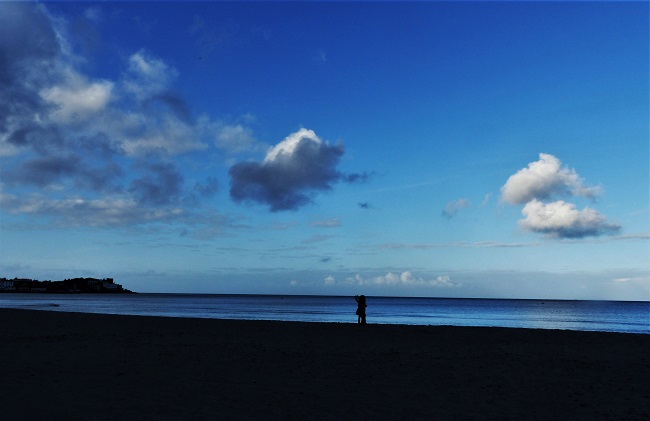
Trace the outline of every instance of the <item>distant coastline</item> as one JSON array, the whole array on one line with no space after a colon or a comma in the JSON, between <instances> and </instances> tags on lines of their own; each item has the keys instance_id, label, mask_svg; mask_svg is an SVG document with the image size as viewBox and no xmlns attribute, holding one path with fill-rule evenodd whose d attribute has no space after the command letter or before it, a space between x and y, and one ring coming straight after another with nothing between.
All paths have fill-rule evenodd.
<instances>
[{"instance_id":1,"label":"distant coastline","mask_svg":"<svg viewBox=\"0 0 650 421\"><path fill-rule=\"evenodd\" d=\"M67 279L60 281L42 281L30 279L20 278L9 279L5 278L0 278L0 293L47 293L64 294L87 293L135 293L125 288L120 284L115 283L113 278L105 278L101 279L91 278L77 278Z\"/></svg>"}]
</instances>

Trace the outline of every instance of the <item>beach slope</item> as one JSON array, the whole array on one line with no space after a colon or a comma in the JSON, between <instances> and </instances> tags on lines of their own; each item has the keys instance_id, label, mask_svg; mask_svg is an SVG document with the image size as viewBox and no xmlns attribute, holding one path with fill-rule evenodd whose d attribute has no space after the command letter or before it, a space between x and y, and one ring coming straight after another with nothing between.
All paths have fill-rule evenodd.
<instances>
[{"instance_id":1,"label":"beach slope","mask_svg":"<svg viewBox=\"0 0 650 421\"><path fill-rule=\"evenodd\" d=\"M44 419L353 419L560 419L583 420L605 419L650 420L650 335L518 329L312 323L144 317L0 309L0 406L3 420Z\"/></svg>"}]
</instances>

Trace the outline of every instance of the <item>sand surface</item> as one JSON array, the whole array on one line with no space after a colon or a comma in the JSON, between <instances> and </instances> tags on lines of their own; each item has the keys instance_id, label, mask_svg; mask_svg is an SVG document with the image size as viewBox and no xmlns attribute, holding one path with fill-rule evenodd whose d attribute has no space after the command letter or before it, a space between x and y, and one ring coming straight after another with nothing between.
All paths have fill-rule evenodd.
<instances>
[{"instance_id":1,"label":"sand surface","mask_svg":"<svg viewBox=\"0 0 650 421\"><path fill-rule=\"evenodd\" d=\"M614 419L650 419L650 335L515 329L309 323L139 317L0 309L0 408L2 420L51 419L63 420L224 419L386 419L514 419L560 419L575 420Z\"/></svg>"}]
</instances>

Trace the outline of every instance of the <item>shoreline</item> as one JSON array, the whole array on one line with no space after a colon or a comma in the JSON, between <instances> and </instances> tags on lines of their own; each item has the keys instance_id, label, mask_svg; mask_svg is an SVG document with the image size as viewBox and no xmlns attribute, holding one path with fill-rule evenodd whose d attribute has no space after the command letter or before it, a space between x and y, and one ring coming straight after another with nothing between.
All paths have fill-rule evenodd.
<instances>
[{"instance_id":1,"label":"shoreline","mask_svg":"<svg viewBox=\"0 0 650 421\"><path fill-rule=\"evenodd\" d=\"M193 418L248 419L306 419L359 418L400 419L409 417L447 419L469 418L530 419L600 419L609 418L646 419L650 417L650 355L650 335L625 333L536 329L403 325L375 325L359 326L355 323L328 323L178 318L153 316L131 316L35 310L0 309L0 382L5 393L0 396L4 419L15 420L45 416L54 419L181 419Z\"/></svg>"},{"instance_id":2,"label":"shoreline","mask_svg":"<svg viewBox=\"0 0 650 421\"><path fill-rule=\"evenodd\" d=\"M571 301L521 300L498 300L494 306L489 300L483 300L476 305L465 299L447 301L435 298L414 298L386 297L373 297L372 309L367 320L373 324L389 324L431 326L474 326L561 330L650 334L650 321L648 317L650 302L590 302L586 304L575 304ZM357 319L354 313L356 307L349 297L301 296L285 300L285 296L264 295L140 294L99 294L27 294L23 296L16 294L0 295L1 307L32 310L43 310L153 316L193 318L222 318L240 320L269 320L348 323Z\"/></svg>"},{"instance_id":3,"label":"shoreline","mask_svg":"<svg viewBox=\"0 0 650 421\"><path fill-rule=\"evenodd\" d=\"M223 321L246 322L294 323L317 324L327 324L340 325L357 324L357 322L352 320L343 322L339 321L314 321L296 320L266 319L254 318L256 319L236 318L206 317L194 316L176 316L163 314L159 315L143 314L134 314L91 312L77 311L67 310L63 311L53 309L61 306L58 304L50 304L47 306L43 306L39 308L24 308L0 307L0 311L9 310L62 313L84 315L83 314L141 318L152 318L198 320L214 320ZM581 329L533 327L503 326L491 325L481 326L475 326L447 324L434 325L430 324L386 323L368 323L368 325L379 326L404 326L437 328L500 329L526 330L541 331L578 332L614 334L635 335L650 335L650 331L645 332L610 330L597 330Z\"/></svg>"}]
</instances>

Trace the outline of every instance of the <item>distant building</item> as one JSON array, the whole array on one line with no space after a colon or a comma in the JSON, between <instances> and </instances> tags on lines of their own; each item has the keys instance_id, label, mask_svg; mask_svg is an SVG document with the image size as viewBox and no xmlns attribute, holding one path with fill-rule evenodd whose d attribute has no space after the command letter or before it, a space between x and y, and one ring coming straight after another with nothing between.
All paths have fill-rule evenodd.
<instances>
[{"instance_id":1,"label":"distant building","mask_svg":"<svg viewBox=\"0 0 650 421\"><path fill-rule=\"evenodd\" d=\"M103 281L96 279L84 279L86 283L87 288L94 291L100 291L102 286Z\"/></svg>"},{"instance_id":2,"label":"distant building","mask_svg":"<svg viewBox=\"0 0 650 421\"><path fill-rule=\"evenodd\" d=\"M4 279L0 279L0 291L15 291L15 287L14 282L13 280L9 280L2 278Z\"/></svg>"},{"instance_id":3,"label":"distant building","mask_svg":"<svg viewBox=\"0 0 650 421\"><path fill-rule=\"evenodd\" d=\"M102 282L102 288L107 291L109 292L113 292L118 291L122 289L122 286L118 284L113 283L113 280L110 278L106 279Z\"/></svg>"}]
</instances>

